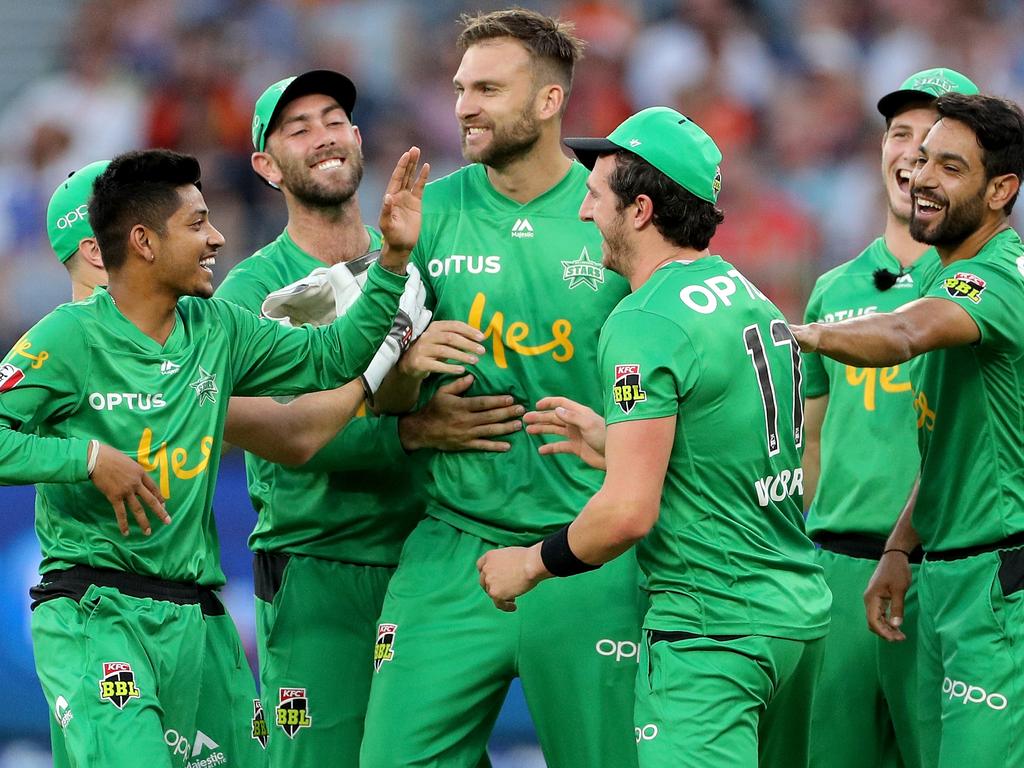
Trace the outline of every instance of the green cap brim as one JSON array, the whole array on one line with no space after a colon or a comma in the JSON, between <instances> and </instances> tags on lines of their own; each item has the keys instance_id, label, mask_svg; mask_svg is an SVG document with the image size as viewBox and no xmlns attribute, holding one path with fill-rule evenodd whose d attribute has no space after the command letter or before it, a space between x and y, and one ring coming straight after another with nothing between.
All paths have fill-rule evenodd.
<instances>
[{"instance_id":1,"label":"green cap brim","mask_svg":"<svg viewBox=\"0 0 1024 768\"><path fill-rule=\"evenodd\" d=\"M877 104L878 111L888 120L912 103L931 101L947 93L956 92L972 95L979 93L979 89L969 78L955 70L944 68L931 68L913 74L902 83L900 88L882 97Z\"/></svg>"},{"instance_id":2,"label":"green cap brim","mask_svg":"<svg viewBox=\"0 0 1024 768\"><path fill-rule=\"evenodd\" d=\"M356 88L352 81L343 74L329 70L313 70L297 76L281 80L267 88L257 101L254 110L252 129L252 138L255 149L261 152L265 150L266 136L274 127L274 122L281 110L291 101L302 96L313 94L324 94L334 98L351 119L357 96Z\"/></svg>"}]
</instances>

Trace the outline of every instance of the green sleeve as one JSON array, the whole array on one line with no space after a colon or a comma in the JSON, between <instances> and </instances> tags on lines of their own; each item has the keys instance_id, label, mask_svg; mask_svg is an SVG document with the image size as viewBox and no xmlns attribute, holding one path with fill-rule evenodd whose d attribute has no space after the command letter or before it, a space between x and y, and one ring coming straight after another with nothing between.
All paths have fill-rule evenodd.
<instances>
[{"instance_id":1,"label":"green sleeve","mask_svg":"<svg viewBox=\"0 0 1024 768\"><path fill-rule=\"evenodd\" d=\"M353 420L306 464L302 466L302 471L317 472L329 472L374 469L383 469L394 466L402 466L410 458L401 445L398 433L398 416L367 416Z\"/></svg>"},{"instance_id":2,"label":"green sleeve","mask_svg":"<svg viewBox=\"0 0 1024 768\"><path fill-rule=\"evenodd\" d=\"M829 381L828 374L820 354L816 353L802 353L802 361L804 388L804 397L809 398L814 398L826 395L829 391ZM817 322L821 320L821 293L822 280L820 277L811 294L804 316L804 323Z\"/></svg>"},{"instance_id":3,"label":"green sleeve","mask_svg":"<svg viewBox=\"0 0 1024 768\"><path fill-rule=\"evenodd\" d=\"M56 312L45 317L19 341L0 366L0 484L67 483L87 480L87 439L72 437L40 436L40 426L57 424L76 412L85 391L76 391L75 383L87 378L91 358L86 348L76 350L71 346L85 337L77 322L65 314ZM18 353L18 349L34 351L35 359ZM47 431L59 432L59 426Z\"/></svg>"},{"instance_id":4,"label":"green sleeve","mask_svg":"<svg viewBox=\"0 0 1024 768\"><path fill-rule=\"evenodd\" d=\"M222 316L235 345L232 350L234 394L246 396L295 394L333 388L358 377L366 368L392 326L407 276L390 273L377 263L368 270L363 294L343 316L326 326L292 328L261 318L229 302L216 299L210 300Z\"/></svg>"},{"instance_id":5,"label":"green sleeve","mask_svg":"<svg viewBox=\"0 0 1024 768\"><path fill-rule=\"evenodd\" d=\"M1024 277L1012 263L1006 264L975 259L957 261L940 271L925 293L925 298L940 298L954 302L968 313L977 325L981 336L979 345L1007 351L1019 351L1024 345L1024 339L1020 338L1020 311L1024 304Z\"/></svg>"},{"instance_id":6,"label":"green sleeve","mask_svg":"<svg viewBox=\"0 0 1024 768\"><path fill-rule=\"evenodd\" d=\"M217 289L215 297L229 301L258 315L264 299L274 288L266 287L253 271L246 265L239 265L232 270Z\"/></svg>"},{"instance_id":7,"label":"green sleeve","mask_svg":"<svg viewBox=\"0 0 1024 768\"><path fill-rule=\"evenodd\" d=\"M600 366L606 424L677 415L680 403L695 385L699 375L699 365L691 343L683 330L676 324L660 315L640 310L629 310L611 315L602 330L600 344ZM649 339L659 339L658 344L644 343Z\"/></svg>"}]
</instances>

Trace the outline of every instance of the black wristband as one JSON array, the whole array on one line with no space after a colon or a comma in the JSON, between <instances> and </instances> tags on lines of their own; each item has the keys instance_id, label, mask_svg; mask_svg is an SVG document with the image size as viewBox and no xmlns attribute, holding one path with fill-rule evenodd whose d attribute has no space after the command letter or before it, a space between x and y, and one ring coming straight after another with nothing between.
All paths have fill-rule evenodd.
<instances>
[{"instance_id":1,"label":"black wristband","mask_svg":"<svg viewBox=\"0 0 1024 768\"><path fill-rule=\"evenodd\" d=\"M595 570L601 565L591 565L581 560L574 554L569 545L568 536L569 524L560 530L544 539L541 546L541 559L546 569L553 575L557 577L565 577Z\"/></svg>"},{"instance_id":2,"label":"black wristband","mask_svg":"<svg viewBox=\"0 0 1024 768\"><path fill-rule=\"evenodd\" d=\"M911 558L911 553L908 551L901 548L887 548L882 553L882 557L886 554L894 552L899 553L904 555L908 558L908 562Z\"/></svg>"}]
</instances>

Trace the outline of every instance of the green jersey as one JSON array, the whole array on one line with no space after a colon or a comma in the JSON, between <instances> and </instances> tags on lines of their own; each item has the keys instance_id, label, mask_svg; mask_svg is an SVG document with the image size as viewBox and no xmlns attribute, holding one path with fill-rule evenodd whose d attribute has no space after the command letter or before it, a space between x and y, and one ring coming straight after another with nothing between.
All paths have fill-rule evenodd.
<instances>
[{"instance_id":1,"label":"green jersey","mask_svg":"<svg viewBox=\"0 0 1024 768\"><path fill-rule=\"evenodd\" d=\"M600 389L597 377L597 343L600 325L628 289L624 280L602 268L600 236L594 224L578 220L588 171L574 162L565 177L548 191L524 205L504 197L493 188L482 165L471 165L428 185L424 196L422 232L412 257L425 280L435 319L460 320L485 332L487 353L466 369L475 376L469 395L508 393L530 410L540 398L572 389L575 398L592 407L600 407ZM432 480L428 487L428 514L487 541L506 545L531 543L567 524L601 484L601 473L584 467L572 456L544 457L537 452L544 438L521 431L503 438L513 445L508 453L480 452L439 453L432 459Z\"/></svg>"},{"instance_id":2,"label":"green jersey","mask_svg":"<svg viewBox=\"0 0 1024 768\"><path fill-rule=\"evenodd\" d=\"M647 282L620 303L602 328L600 354L606 424L677 416L676 432L665 480L659 519L637 549L650 600L644 628L710 635L766 635L801 640L825 635L831 598L803 527L800 452L803 427L799 348L781 312L731 265L714 255L689 263L675 261L657 270Z\"/></svg>"},{"instance_id":3,"label":"green jersey","mask_svg":"<svg viewBox=\"0 0 1024 768\"><path fill-rule=\"evenodd\" d=\"M293 394L332 387L360 375L391 327L406 278L375 267L368 276L368 290L344 320L318 329L289 329L220 300L185 297L178 301L173 329L163 346L150 338L121 314L109 293L102 291L85 300L56 308L24 336L0 367L0 484L37 482L36 530L43 553L42 572L78 564L123 570L160 578L218 586L224 582L211 506L228 400L231 395ZM129 537L120 535L111 505L88 478L86 460L89 439L97 439L137 459L163 493L172 524L155 524L148 538L135 528Z\"/></svg>"},{"instance_id":4,"label":"green jersey","mask_svg":"<svg viewBox=\"0 0 1024 768\"><path fill-rule=\"evenodd\" d=\"M920 358L914 370L915 407L922 460L920 488L912 519L927 552L988 544L1024 530L1024 314L1024 248L1018 234L1010 228L991 238L973 258L957 261L941 269L924 295L954 302L970 315L981 333L976 344L932 351Z\"/></svg>"},{"instance_id":5,"label":"green jersey","mask_svg":"<svg viewBox=\"0 0 1024 768\"><path fill-rule=\"evenodd\" d=\"M405 537L421 516L423 505L417 491L419 460L407 455L399 442L396 417L375 417L363 409L311 463L299 468L285 467L246 453L249 494L259 519L248 543L253 551L279 551L363 565L395 566ZM267 294L304 277L324 264L298 247L285 230L277 239L233 268L215 294L258 314ZM381 247L381 234L368 227L371 251Z\"/></svg>"},{"instance_id":6,"label":"green jersey","mask_svg":"<svg viewBox=\"0 0 1024 768\"><path fill-rule=\"evenodd\" d=\"M813 353L803 355L805 394L808 399L828 395L828 405L821 431L819 483L807 517L807 530L812 537L821 532L870 535L885 538L890 532L911 491L920 463L909 365L859 369ZM926 274L938 264L938 254L930 247L886 292L876 288L872 274L880 268L900 273L900 265L881 236L854 259L822 275L814 286L805 315L805 322L829 323L878 312L890 312L917 298Z\"/></svg>"}]
</instances>

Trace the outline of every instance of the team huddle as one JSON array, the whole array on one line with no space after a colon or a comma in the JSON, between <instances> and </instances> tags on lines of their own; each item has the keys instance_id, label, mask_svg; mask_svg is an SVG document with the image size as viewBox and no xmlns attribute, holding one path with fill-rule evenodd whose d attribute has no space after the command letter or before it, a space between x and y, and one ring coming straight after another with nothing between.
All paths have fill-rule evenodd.
<instances>
[{"instance_id":1,"label":"team huddle","mask_svg":"<svg viewBox=\"0 0 1024 768\"><path fill-rule=\"evenodd\" d=\"M559 768L940 766L1024 764L1024 316L1024 245L1008 222L1024 173L1024 112L949 68L917 72L880 100L885 231L859 255L818 279L802 325L791 325L762 291L712 248L729 166L710 135L668 106L638 111L604 138L562 138L561 125L583 43L563 21L513 8L463 17L454 104L466 167L433 182L416 146L402 154L387 185L376 227L363 221L357 194L363 172L356 86L342 73L317 69L271 84L254 105L252 170L284 197L289 222L278 238L235 266L214 291L216 256L225 243L203 198L199 162L168 150L134 151L78 169L53 193L46 220L52 246L71 276L72 297L27 332L0 364L0 484L36 483L41 582L32 589L32 637L57 766L323 766L484 768L488 738L512 679L519 676L547 764ZM217 591L225 584L211 503L221 454L229 444L244 449L252 505L259 690Z\"/></svg>"}]
</instances>

